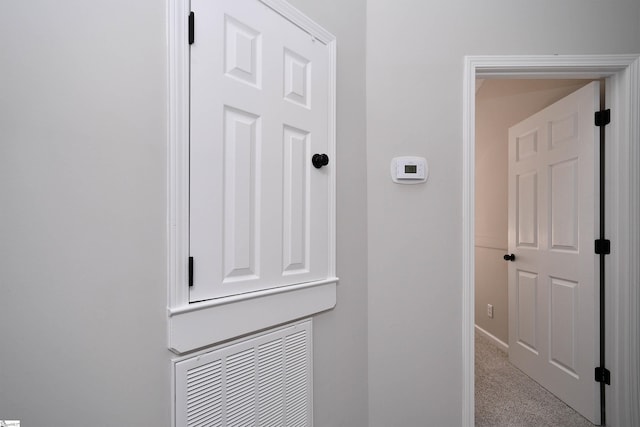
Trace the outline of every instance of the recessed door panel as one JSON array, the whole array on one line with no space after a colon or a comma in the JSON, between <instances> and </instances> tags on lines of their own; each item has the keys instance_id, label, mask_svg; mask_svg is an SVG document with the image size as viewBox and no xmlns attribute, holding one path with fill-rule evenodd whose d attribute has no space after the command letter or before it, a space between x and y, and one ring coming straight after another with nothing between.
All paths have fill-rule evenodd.
<instances>
[{"instance_id":1,"label":"recessed door panel","mask_svg":"<svg viewBox=\"0 0 640 427\"><path fill-rule=\"evenodd\" d=\"M292 274L308 272L309 238L309 216L310 212L309 199L309 163L310 139L309 133L299 129L285 126L283 131L284 141L284 150L283 227L284 237L283 274Z\"/></svg>"},{"instance_id":2,"label":"recessed door panel","mask_svg":"<svg viewBox=\"0 0 640 427\"><path fill-rule=\"evenodd\" d=\"M262 50L262 38L260 33L256 30L236 19L226 14L224 19L225 33L224 47L225 63L225 69L226 75L257 87L261 86Z\"/></svg>"},{"instance_id":3,"label":"recessed door panel","mask_svg":"<svg viewBox=\"0 0 640 427\"><path fill-rule=\"evenodd\" d=\"M575 113L562 118L550 121L548 125L549 131L549 139L550 149L554 149L575 139L578 137L578 128L579 120L578 113Z\"/></svg>"},{"instance_id":4,"label":"recessed door panel","mask_svg":"<svg viewBox=\"0 0 640 427\"><path fill-rule=\"evenodd\" d=\"M311 108L311 70L312 64L308 59L297 53L285 47L284 52L284 99L290 101L307 108Z\"/></svg>"},{"instance_id":5,"label":"recessed door panel","mask_svg":"<svg viewBox=\"0 0 640 427\"><path fill-rule=\"evenodd\" d=\"M517 161L521 161L528 158L535 156L538 151L537 143L538 145L538 133L537 129L536 129L516 138Z\"/></svg>"},{"instance_id":6,"label":"recessed door panel","mask_svg":"<svg viewBox=\"0 0 640 427\"><path fill-rule=\"evenodd\" d=\"M224 107L224 218L223 222L224 236L224 268L225 282L240 279L257 278L257 267L259 226L256 222L260 214L259 173L258 167L260 163L259 154L261 135L260 118L250 113L234 109L230 107Z\"/></svg>"},{"instance_id":7,"label":"recessed door panel","mask_svg":"<svg viewBox=\"0 0 640 427\"><path fill-rule=\"evenodd\" d=\"M516 308L517 316L517 338L518 344L537 355L536 323L537 321L537 274L523 271L518 271L517 276L517 284L516 288L517 296L517 304Z\"/></svg>"},{"instance_id":8,"label":"recessed door panel","mask_svg":"<svg viewBox=\"0 0 640 427\"><path fill-rule=\"evenodd\" d=\"M578 159L572 159L556 164L550 166L550 178L551 234L551 248L558 250L578 251L578 233L579 229L578 200Z\"/></svg>"},{"instance_id":9,"label":"recessed door panel","mask_svg":"<svg viewBox=\"0 0 640 427\"><path fill-rule=\"evenodd\" d=\"M517 176L517 234L517 238L518 246L529 247L537 247L538 225L537 217L538 213L538 192L537 173L532 172Z\"/></svg>"},{"instance_id":10,"label":"recessed door panel","mask_svg":"<svg viewBox=\"0 0 640 427\"><path fill-rule=\"evenodd\" d=\"M577 313L578 284L577 282L551 277L550 280L551 292L550 311L550 320L549 318L551 336L550 343L550 361L558 367L570 375L578 378L576 371L576 356L578 332Z\"/></svg>"}]
</instances>

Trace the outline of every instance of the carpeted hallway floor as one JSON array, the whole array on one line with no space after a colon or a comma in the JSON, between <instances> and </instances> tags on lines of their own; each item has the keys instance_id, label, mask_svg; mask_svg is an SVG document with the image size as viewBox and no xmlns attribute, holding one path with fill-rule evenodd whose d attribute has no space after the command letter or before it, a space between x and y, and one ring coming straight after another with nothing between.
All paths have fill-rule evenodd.
<instances>
[{"instance_id":1,"label":"carpeted hallway floor","mask_svg":"<svg viewBox=\"0 0 640 427\"><path fill-rule=\"evenodd\" d=\"M480 427L534 427L594 427L591 423L519 370L509 363L507 354L482 335L475 333L475 426Z\"/></svg>"}]
</instances>

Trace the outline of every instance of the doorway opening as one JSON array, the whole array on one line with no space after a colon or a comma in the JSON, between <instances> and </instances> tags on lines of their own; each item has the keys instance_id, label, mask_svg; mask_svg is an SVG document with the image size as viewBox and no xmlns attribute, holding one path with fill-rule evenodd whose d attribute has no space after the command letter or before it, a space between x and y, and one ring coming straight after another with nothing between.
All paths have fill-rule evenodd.
<instances>
[{"instance_id":1,"label":"doorway opening","mask_svg":"<svg viewBox=\"0 0 640 427\"><path fill-rule=\"evenodd\" d=\"M605 82L586 79L488 79L476 81L475 175L475 242L476 422L482 425L522 423L559 425L571 421L572 425L592 425L586 418L597 424L600 418L597 385L592 379L597 356L598 334L593 330L598 323L598 311L592 295L597 286L594 266L590 265L580 274L572 267L580 260L589 262L597 256L592 252L597 190L595 180L598 130L593 123L593 112L601 108ZM527 400L526 410L514 410L513 401ZM563 259L562 263L544 261L550 256ZM551 363L541 360L547 350L552 358ZM549 317L542 315L542 306L550 307ZM550 203L527 204L540 198ZM549 321L548 328L535 326L541 322ZM549 210L549 222L544 214L538 209ZM549 284L546 280L548 273L555 278ZM510 137L510 128L514 127L518 133ZM547 333L554 345L547 345Z\"/></svg>"},{"instance_id":2,"label":"doorway opening","mask_svg":"<svg viewBox=\"0 0 640 427\"><path fill-rule=\"evenodd\" d=\"M606 106L612 109L612 121L607 133L608 148L607 167L615 172L607 184L607 197L610 201L606 216L608 233L612 243L612 254L607 260L607 274L608 291L606 303L607 335L607 368L611 370L611 383L607 390L607 425L634 425L640 423L639 375L640 371L639 328L640 295L636 285L640 278L640 269L636 262L640 249L640 173L640 113L640 63L638 55L595 56L474 56L465 58L463 129L463 388L463 425L474 426L474 336L475 314L474 300L475 248L475 84L477 78L582 79L606 79L607 92Z\"/></svg>"}]
</instances>

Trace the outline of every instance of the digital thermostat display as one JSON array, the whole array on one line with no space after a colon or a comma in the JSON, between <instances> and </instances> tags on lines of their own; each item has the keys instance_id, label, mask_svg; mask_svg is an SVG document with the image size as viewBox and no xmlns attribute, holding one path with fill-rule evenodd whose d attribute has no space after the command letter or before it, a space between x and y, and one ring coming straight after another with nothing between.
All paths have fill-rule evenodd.
<instances>
[{"instance_id":1,"label":"digital thermostat display","mask_svg":"<svg viewBox=\"0 0 640 427\"><path fill-rule=\"evenodd\" d=\"M404 172L406 173L413 174L417 173L417 165L405 165L404 168Z\"/></svg>"},{"instance_id":2,"label":"digital thermostat display","mask_svg":"<svg viewBox=\"0 0 640 427\"><path fill-rule=\"evenodd\" d=\"M393 158L391 162L391 177L393 182L401 184L417 184L425 182L429 173L426 158L411 156Z\"/></svg>"}]
</instances>

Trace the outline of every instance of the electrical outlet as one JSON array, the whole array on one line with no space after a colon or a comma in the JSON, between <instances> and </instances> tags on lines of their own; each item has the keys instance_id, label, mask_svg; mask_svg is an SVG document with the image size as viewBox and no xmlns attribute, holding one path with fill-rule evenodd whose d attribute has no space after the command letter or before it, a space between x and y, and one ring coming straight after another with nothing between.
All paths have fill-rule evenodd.
<instances>
[{"instance_id":1,"label":"electrical outlet","mask_svg":"<svg viewBox=\"0 0 640 427\"><path fill-rule=\"evenodd\" d=\"M489 304L487 304L487 314L489 318L493 318L493 305Z\"/></svg>"}]
</instances>

